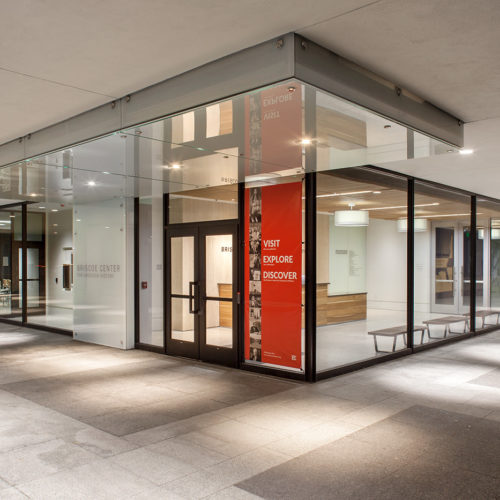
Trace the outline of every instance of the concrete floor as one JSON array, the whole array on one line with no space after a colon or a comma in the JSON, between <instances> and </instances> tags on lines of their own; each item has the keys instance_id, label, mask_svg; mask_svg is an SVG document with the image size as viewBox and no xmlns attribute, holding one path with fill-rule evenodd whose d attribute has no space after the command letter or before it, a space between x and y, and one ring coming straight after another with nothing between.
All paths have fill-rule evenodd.
<instances>
[{"instance_id":1,"label":"concrete floor","mask_svg":"<svg viewBox=\"0 0 500 500\"><path fill-rule=\"evenodd\" d=\"M123 351L76 342L67 337L0 324L0 498L89 498L219 499L288 498L500 498L500 331L452 344L316 384L308 385L187 361L141 351Z\"/></svg>"}]
</instances>

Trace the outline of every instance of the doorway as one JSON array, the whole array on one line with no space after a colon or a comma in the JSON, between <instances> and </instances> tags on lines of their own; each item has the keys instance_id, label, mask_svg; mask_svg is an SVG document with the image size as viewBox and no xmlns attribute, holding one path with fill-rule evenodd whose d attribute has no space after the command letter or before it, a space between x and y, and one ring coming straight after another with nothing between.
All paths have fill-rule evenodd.
<instances>
[{"instance_id":1,"label":"doorway","mask_svg":"<svg viewBox=\"0 0 500 500\"><path fill-rule=\"evenodd\" d=\"M166 263L165 342L167 354L177 355L230 366L237 366L238 358L238 306L239 290L237 276L237 221L232 220L208 222L177 224L166 227Z\"/></svg>"},{"instance_id":2,"label":"doorway","mask_svg":"<svg viewBox=\"0 0 500 500\"><path fill-rule=\"evenodd\" d=\"M432 312L447 314L467 314L470 309L471 281L470 277L471 261L471 232L469 224L457 223L434 223L432 231L432 296L431 300ZM484 276L483 267L485 247L478 233L475 244L477 253L476 280L482 291L484 284Z\"/></svg>"}]
</instances>

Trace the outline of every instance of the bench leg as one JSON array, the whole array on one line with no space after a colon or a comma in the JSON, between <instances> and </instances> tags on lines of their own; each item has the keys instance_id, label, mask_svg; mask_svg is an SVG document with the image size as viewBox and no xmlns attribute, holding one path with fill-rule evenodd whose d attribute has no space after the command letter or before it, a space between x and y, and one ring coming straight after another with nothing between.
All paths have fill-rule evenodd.
<instances>
[{"instance_id":1,"label":"bench leg","mask_svg":"<svg viewBox=\"0 0 500 500\"><path fill-rule=\"evenodd\" d=\"M375 350L376 352L380 352L378 348L377 339L376 340L376 335L373 335L374 343Z\"/></svg>"},{"instance_id":2,"label":"bench leg","mask_svg":"<svg viewBox=\"0 0 500 500\"><path fill-rule=\"evenodd\" d=\"M395 352L396 348L397 335L395 335L394 338L393 343L392 352Z\"/></svg>"}]
</instances>

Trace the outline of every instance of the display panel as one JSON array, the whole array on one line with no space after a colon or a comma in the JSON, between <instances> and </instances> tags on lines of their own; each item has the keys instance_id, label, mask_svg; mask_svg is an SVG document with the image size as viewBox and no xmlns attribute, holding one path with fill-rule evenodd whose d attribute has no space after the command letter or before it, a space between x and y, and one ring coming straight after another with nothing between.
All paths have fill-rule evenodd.
<instances>
[{"instance_id":1,"label":"display panel","mask_svg":"<svg viewBox=\"0 0 500 500\"><path fill-rule=\"evenodd\" d=\"M301 309L302 223L302 181L268 186L246 188L245 211L245 301L245 360L298 369L302 368L301 344L302 340Z\"/></svg>"}]
</instances>

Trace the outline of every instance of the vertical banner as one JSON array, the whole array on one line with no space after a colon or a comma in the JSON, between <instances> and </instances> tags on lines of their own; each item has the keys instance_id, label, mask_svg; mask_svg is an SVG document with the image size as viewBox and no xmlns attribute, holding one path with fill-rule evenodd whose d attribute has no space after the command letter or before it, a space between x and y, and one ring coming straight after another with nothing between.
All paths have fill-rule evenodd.
<instances>
[{"instance_id":1,"label":"vertical banner","mask_svg":"<svg viewBox=\"0 0 500 500\"><path fill-rule=\"evenodd\" d=\"M295 182L278 185L246 189L245 196L245 231L248 236L245 250L246 300L245 315L246 359L293 368L301 368L301 288L302 284L301 271L302 247L302 182Z\"/></svg>"}]
</instances>

